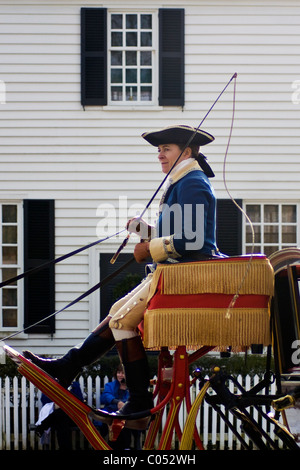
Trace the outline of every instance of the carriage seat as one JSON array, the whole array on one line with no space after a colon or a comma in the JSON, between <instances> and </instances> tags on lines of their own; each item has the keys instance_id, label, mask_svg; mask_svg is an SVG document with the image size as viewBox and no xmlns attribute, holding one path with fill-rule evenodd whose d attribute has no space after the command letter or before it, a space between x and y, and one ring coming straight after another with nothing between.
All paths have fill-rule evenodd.
<instances>
[{"instance_id":1,"label":"carriage seat","mask_svg":"<svg viewBox=\"0 0 300 470\"><path fill-rule=\"evenodd\" d=\"M272 266L265 255L246 255L237 257L232 257L185 263L167 264L159 264L154 274L148 299L147 309L144 316L144 344L147 349L159 349L163 347L174 349L183 344L188 349L199 349L202 345L223 348L231 346L233 350L243 350L253 344L269 345L271 341L270 332L270 303L274 290L274 275Z\"/></svg>"}]
</instances>

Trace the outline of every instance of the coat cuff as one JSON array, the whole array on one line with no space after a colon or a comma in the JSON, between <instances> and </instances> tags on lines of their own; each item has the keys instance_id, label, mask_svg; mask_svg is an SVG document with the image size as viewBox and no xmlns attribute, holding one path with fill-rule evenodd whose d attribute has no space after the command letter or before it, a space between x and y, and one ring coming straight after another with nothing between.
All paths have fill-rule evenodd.
<instances>
[{"instance_id":1,"label":"coat cuff","mask_svg":"<svg viewBox=\"0 0 300 470\"><path fill-rule=\"evenodd\" d=\"M173 236L167 236L169 237L155 238L150 241L149 247L151 256L154 262L160 262L164 261L169 258L175 259L180 257L180 254L177 253L174 247L173 240Z\"/></svg>"}]
</instances>

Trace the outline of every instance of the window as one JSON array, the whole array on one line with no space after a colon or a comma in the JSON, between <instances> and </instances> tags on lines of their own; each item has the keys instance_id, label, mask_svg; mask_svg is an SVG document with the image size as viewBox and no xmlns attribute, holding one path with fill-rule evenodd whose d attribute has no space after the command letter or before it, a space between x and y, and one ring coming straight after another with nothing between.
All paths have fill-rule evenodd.
<instances>
[{"instance_id":1,"label":"window","mask_svg":"<svg viewBox=\"0 0 300 470\"><path fill-rule=\"evenodd\" d=\"M153 37L154 15L150 13L111 13L110 18L109 45L108 49L109 53L109 73L108 79L109 87L109 102L117 103L142 103L146 102L153 103L153 82L156 82L155 77L155 54Z\"/></svg>"},{"instance_id":2,"label":"window","mask_svg":"<svg viewBox=\"0 0 300 470\"><path fill-rule=\"evenodd\" d=\"M265 203L261 204L257 203L250 204L246 203L245 208L246 212L252 223L255 236L254 249L254 253L265 253L268 257L271 253L284 248L297 246L298 239L297 222L297 205L288 203ZM248 221L245 226L245 250L247 254L252 251L252 231Z\"/></svg>"},{"instance_id":3,"label":"window","mask_svg":"<svg viewBox=\"0 0 300 470\"><path fill-rule=\"evenodd\" d=\"M108 11L104 8L81 8L81 102L83 106L109 105L116 106L127 104L143 105L184 106L184 9L163 8L156 11Z\"/></svg>"},{"instance_id":4,"label":"window","mask_svg":"<svg viewBox=\"0 0 300 470\"><path fill-rule=\"evenodd\" d=\"M19 204L7 203L0 203L0 234L1 252L0 256L1 278L1 282L16 276L19 274L20 264L21 260L20 253L20 218L21 212ZM0 320L1 328L14 329L18 327L19 309L19 289L16 281L15 283L4 286L1 290L1 316Z\"/></svg>"},{"instance_id":5,"label":"window","mask_svg":"<svg viewBox=\"0 0 300 470\"><path fill-rule=\"evenodd\" d=\"M25 327L27 332L36 333L53 333L55 329L54 317L45 318L54 312L55 306L55 273L53 261L54 257L54 200L38 200L32 199L17 203L0 201L0 283L5 281L46 263L46 267L38 271L27 274L22 281L18 281L7 284L0 289L0 331L5 335L10 331L15 331ZM39 325L33 326L37 321Z\"/></svg>"}]
</instances>

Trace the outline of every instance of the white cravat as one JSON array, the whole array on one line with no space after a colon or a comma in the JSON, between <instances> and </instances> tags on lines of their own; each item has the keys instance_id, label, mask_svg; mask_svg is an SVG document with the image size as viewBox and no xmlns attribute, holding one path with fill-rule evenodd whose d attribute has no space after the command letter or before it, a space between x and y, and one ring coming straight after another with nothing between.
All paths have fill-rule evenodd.
<instances>
[{"instance_id":1,"label":"white cravat","mask_svg":"<svg viewBox=\"0 0 300 470\"><path fill-rule=\"evenodd\" d=\"M163 186L164 193L164 195L169 187L173 182L174 177L177 172L186 166L188 166L191 162L195 160L195 159L190 157L190 158L184 160L177 164L172 170L168 176Z\"/></svg>"}]
</instances>

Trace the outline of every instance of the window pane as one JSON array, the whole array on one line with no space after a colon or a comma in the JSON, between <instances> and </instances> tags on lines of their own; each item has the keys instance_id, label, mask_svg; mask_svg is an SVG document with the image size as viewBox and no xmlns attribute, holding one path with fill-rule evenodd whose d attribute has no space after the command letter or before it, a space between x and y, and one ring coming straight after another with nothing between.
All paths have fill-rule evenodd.
<instances>
[{"instance_id":1,"label":"window pane","mask_svg":"<svg viewBox=\"0 0 300 470\"><path fill-rule=\"evenodd\" d=\"M111 54L111 65L122 65L122 52L120 51L112 51Z\"/></svg>"},{"instance_id":2,"label":"window pane","mask_svg":"<svg viewBox=\"0 0 300 470\"><path fill-rule=\"evenodd\" d=\"M114 101L122 101L123 97L122 87L111 87L111 95L112 93L111 99Z\"/></svg>"},{"instance_id":3,"label":"window pane","mask_svg":"<svg viewBox=\"0 0 300 470\"><path fill-rule=\"evenodd\" d=\"M276 251L278 251L279 250L279 246L267 246L265 245L264 249L264 253L267 257L269 256Z\"/></svg>"},{"instance_id":4,"label":"window pane","mask_svg":"<svg viewBox=\"0 0 300 470\"><path fill-rule=\"evenodd\" d=\"M17 264L17 247L2 247L2 260L3 264Z\"/></svg>"},{"instance_id":5,"label":"window pane","mask_svg":"<svg viewBox=\"0 0 300 470\"><path fill-rule=\"evenodd\" d=\"M260 209L260 205L246 205L246 212L252 223L253 222L261 222Z\"/></svg>"},{"instance_id":6,"label":"window pane","mask_svg":"<svg viewBox=\"0 0 300 470\"><path fill-rule=\"evenodd\" d=\"M135 51L127 51L126 54L126 65L137 65L137 52Z\"/></svg>"},{"instance_id":7,"label":"window pane","mask_svg":"<svg viewBox=\"0 0 300 470\"><path fill-rule=\"evenodd\" d=\"M151 47L152 45L152 33L150 32L141 32L141 46L144 47Z\"/></svg>"},{"instance_id":8,"label":"window pane","mask_svg":"<svg viewBox=\"0 0 300 470\"><path fill-rule=\"evenodd\" d=\"M5 281L11 278L13 278L17 276L17 269L15 268L3 268L2 271L2 281ZM14 282L9 285L17 285L17 281Z\"/></svg>"},{"instance_id":9,"label":"window pane","mask_svg":"<svg viewBox=\"0 0 300 470\"><path fill-rule=\"evenodd\" d=\"M128 33L127 31L126 36L126 46L130 47L137 46L137 34L136 32L132 32Z\"/></svg>"},{"instance_id":10,"label":"window pane","mask_svg":"<svg viewBox=\"0 0 300 470\"><path fill-rule=\"evenodd\" d=\"M282 229L282 242L285 243L290 243L295 244L296 242L296 226L283 226Z\"/></svg>"},{"instance_id":11,"label":"window pane","mask_svg":"<svg viewBox=\"0 0 300 470\"><path fill-rule=\"evenodd\" d=\"M122 69L112 69L111 72L111 82L114 83L122 83Z\"/></svg>"},{"instance_id":12,"label":"window pane","mask_svg":"<svg viewBox=\"0 0 300 470\"><path fill-rule=\"evenodd\" d=\"M126 87L126 100L129 101L136 101L137 99L137 87Z\"/></svg>"},{"instance_id":13,"label":"window pane","mask_svg":"<svg viewBox=\"0 0 300 470\"><path fill-rule=\"evenodd\" d=\"M111 17L111 28L114 29L122 29L123 23L123 19L121 14L112 14Z\"/></svg>"},{"instance_id":14,"label":"window pane","mask_svg":"<svg viewBox=\"0 0 300 470\"><path fill-rule=\"evenodd\" d=\"M253 252L256 253L261 253L261 246L254 246ZM252 248L253 247L249 246L247 247L246 248L246 254L248 254L252 252Z\"/></svg>"},{"instance_id":15,"label":"window pane","mask_svg":"<svg viewBox=\"0 0 300 470\"><path fill-rule=\"evenodd\" d=\"M282 206L282 222L285 223L295 223L296 221L296 206L294 205L286 205Z\"/></svg>"},{"instance_id":16,"label":"window pane","mask_svg":"<svg viewBox=\"0 0 300 470\"><path fill-rule=\"evenodd\" d=\"M152 87L141 87L141 101L151 101L152 99Z\"/></svg>"},{"instance_id":17,"label":"window pane","mask_svg":"<svg viewBox=\"0 0 300 470\"><path fill-rule=\"evenodd\" d=\"M279 241L278 230L278 226L274 226L268 225L264 227L264 242L267 243L278 243Z\"/></svg>"},{"instance_id":18,"label":"window pane","mask_svg":"<svg viewBox=\"0 0 300 470\"><path fill-rule=\"evenodd\" d=\"M126 69L126 83L137 83L137 70L135 69Z\"/></svg>"},{"instance_id":19,"label":"window pane","mask_svg":"<svg viewBox=\"0 0 300 470\"><path fill-rule=\"evenodd\" d=\"M253 226L254 233L255 239L255 243L261 243L261 230L260 226ZM246 227L246 243L252 243L252 231L250 226L248 224Z\"/></svg>"},{"instance_id":20,"label":"window pane","mask_svg":"<svg viewBox=\"0 0 300 470\"><path fill-rule=\"evenodd\" d=\"M17 325L17 309L3 309L2 314L3 312L3 327L16 327Z\"/></svg>"},{"instance_id":21,"label":"window pane","mask_svg":"<svg viewBox=\"0 0 300 470\"><path fill-rule=\"evenodd\" d=\"M3 243L6 243L13 244L17 243L17 226L3 226L2 229L2 239Z\"/></svg>"},{"instance_id":22,"label":"window pane","mask_svg":"<svg viewBox=\"0 0 300 470\"><path fill-rule=\"evenodd\" d=\"M112 32L111 37L111 42L112 46L117 47L122 47L123 43L123 37L122 32Z\"/></svg>"},{"instance_id":23,"label":"window pane","mask_svg":"<svg viewBox=\"0 0 300 470\"><path fill-rule=\"evenodd\" d=\"M137 29L137 15L135 14L127 14L126 17L126 29Z\"/></svg>"},{"instance_id":24,"label":"window pane","mask_svg":"<svg viewBox=\"0 0 300 470\"><path fill-rule=\"evenodd\" d=\"M17 206L15 205L3 205L2 208L2 222L5 223L13 223L17 222Z\"/></svg>"},{"instance_id":25,"label":"window pane","mask_svg":"<svg viewBox=\"0 0 300 470\"><path fill-rule=\"evenodd\" d=\"M151 51L144 51L140 52L140 64L143 65L151 65L152 63L152 55Z\"/></svg>"},{"instance_id":26,"label":"window pane","mask_svg":"<svg viewBox=\"0 0 300 470\"><path fill-rule=\"evenodd\" d=\"M141 17L141 29L152 29L152 15L148 14L142 14Z\"/></svg>"},{"instance_id":27,"label":"window pane","mask_svg":"<svg viewBox=\"0 0 300 470\"><path fill-rule=\"evenodd\" d=\"M279 210L277 209L279 209L277 205L265 205L264 208L264 222L278 222L279 220L278 214Z\"/></svg>"},{"instance_id":28,"label":"window pane","mask_svg":"<svg viewBox=\"0 0 300 470\"><path fill-rule=\"evenodd\" d=\"M152 70L150 69L141 69L141 83L151 83L152 81Z\"/></svg>"},{"instance_id":29,"label":"window pane","mask_svg":"<svg viewBox=\"0 0 300 470\"><path fill-rule=\"evenodd\" d=\"M17 289L13 288L14 289L3 288L2 291L2 305L5 306L17 306Z\"/></svg>"}]
</instances>

